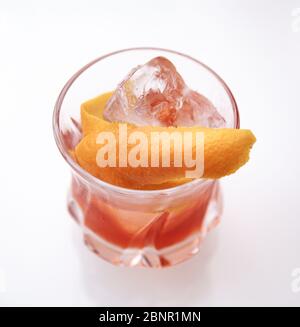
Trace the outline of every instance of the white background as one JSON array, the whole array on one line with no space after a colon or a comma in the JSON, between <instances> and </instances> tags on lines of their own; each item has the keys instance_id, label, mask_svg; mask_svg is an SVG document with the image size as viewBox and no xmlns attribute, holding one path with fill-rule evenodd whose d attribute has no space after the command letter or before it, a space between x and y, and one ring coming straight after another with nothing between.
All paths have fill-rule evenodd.
<instances>
[{"instance_id":1,"label":"white background","mask_svg":"<svg viewBox=\"0 0 300 327\"><path fill-rule=\"evenodd\" d=\"M143 305L147 306L164 305L300 305L300 293L292 276L293 269L300 267L300 154L299 140L300 118L300 22L292 14L293 10L300 7L300 1L174 1L87 1L26 1L0 0L0 305ZM257 138L250 162L237 173L223 180L225 210L221 224L205 241L199 254L187 263L165 270L154 270L119 268L100 260L83 246L79 230L69 217L65 207L66 193L70 176L68 167L56 148L52 135L51 118L54 104L60 90L69 77L82 66L96 57L111 51L132 46L155 46L173 49L189 54L209 65L223 77L233 91L240 109L242 127L252 129Z\"/></svg>"}]
</instances>

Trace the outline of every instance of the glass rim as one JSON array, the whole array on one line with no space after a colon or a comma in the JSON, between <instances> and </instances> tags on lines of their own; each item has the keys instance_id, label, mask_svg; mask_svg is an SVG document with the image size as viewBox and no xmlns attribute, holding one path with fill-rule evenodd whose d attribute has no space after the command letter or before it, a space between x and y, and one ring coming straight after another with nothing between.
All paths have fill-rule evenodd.
<instances>
[{"instance_id":1,"label":"glass rim","mask_svg":"<svg viewBox=\"0 0 300 327\"><path fill-rule=\"evenodd\" d=\"M80 166L65 149L63 139L62 141L59 125L59 121L60 111L65 97L69 89L76 80L83 73L92 66L98 62L111 56L130 51L160 51L170 53L184 57L200 65L212 74L221 84L229 98L233 109L234 123L234 128L240 128L240 121L238 108L234 96L226 83L215 71L205 64L189 55L177 51L156 47L133 47L119 50L98 57L82 67L69 79L62 89L55 103L52 122L53 131L56 144L62 156L74 171L88 182L94 184L99 187L107 188L114 192L131 194L156 195L168 192L169 193L174 193L178 191L181 191L194 185L205 184L210 180L206 179L196 179L186 183L174 187L154 190L142 190L130 189L108 183L97 178L89 173Z\"/></svg>"}]
</instances>

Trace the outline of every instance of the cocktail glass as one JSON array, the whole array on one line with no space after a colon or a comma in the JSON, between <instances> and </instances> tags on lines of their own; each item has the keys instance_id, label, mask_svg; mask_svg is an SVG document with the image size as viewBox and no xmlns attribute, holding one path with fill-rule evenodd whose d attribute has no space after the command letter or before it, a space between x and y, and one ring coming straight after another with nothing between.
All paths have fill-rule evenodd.
<instances>
[{"instance_id":1,"label":"cocktail glass","mask_svg":"<svg viewBox=\"0 0 300 327\"><path fill-rule=\"evenodd\" d=\"M218 224L222 210L222 202L218 180L200 179L168 189L152 190L138 190L128 189L109 184L92 176L78 165L71 152L82 137L80 122L80 105L85 101L107 91L114 90L120 81L132 67L144 63L157 56L163 56L171 60L189 87L200 92L210 100L226 120L226 127L239 129L239 117L237 105L231 92L223 80L209 67L187 55L174 51L157 48L132 48L118 51L105 55L91 62L78 71L65 85L56 102L53 118L54 135L59 150L71 168L72 178L68 199L68 208L71 215L80 225L86 245L99 256L113 264L126 266L163 267L174 265L189 258L198 252L201 243L208 231Z\"/></svg>"}]
</instances>

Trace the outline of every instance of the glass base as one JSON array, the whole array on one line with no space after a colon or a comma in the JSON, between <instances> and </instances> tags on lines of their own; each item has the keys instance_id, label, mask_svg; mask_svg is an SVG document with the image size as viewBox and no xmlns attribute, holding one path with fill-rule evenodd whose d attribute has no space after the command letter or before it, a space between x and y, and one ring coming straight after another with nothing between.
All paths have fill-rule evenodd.
<instances>
[{"instance_id":1,"label":"glass base","mask_svg":"<svg viewBox=\"0 0 300 327\"><path fill-rule=\"evenodd\" d=\"M182 241L170 246L158 249L152 246L142 247L144 248L131 247L123 248L107 241L85 226L84 217L82 210L70 191L68 201L68 209L70 214L81 227L83 232L84 241L86 245L90 250L103 259L115 265L133 267L161 268L178 264L190 258L198 252L201 244L207 233L219 223L222 210L222 196L220 190L219 183L216 183L204 216L202 220L201 228Z\"/></svg>"}]
</instances>

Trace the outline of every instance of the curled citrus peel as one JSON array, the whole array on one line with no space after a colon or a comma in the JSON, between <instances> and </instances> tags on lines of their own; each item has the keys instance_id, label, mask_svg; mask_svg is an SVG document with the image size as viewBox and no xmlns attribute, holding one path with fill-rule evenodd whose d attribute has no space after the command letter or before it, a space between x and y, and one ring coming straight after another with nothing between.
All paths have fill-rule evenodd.
<instances>
[{"instance_id":1,"label":"curled citrus peel","mask_svg":"<svg viewBox=\"0 0 300 327\"><path fill-rule=\"evenodd\" d=\"M126 167L108 167L100 168L97 164L96 160L97 152L103 145L97 144L96 140L100 132L112 132L115 136L118 148L119 136L119 123L111 123L104 120L102 114L105 105L112 93L106 93L98 97L88 101L82 104L81 109L82 128L84 136L75 149L75 157L81 167L96 177L111 184L134 189L160 189L172 187L185 183L190 180L186 178L185 172L191 168L186 166L184 160L182 167L175 167L172 165L169 167L151 167L149 155L149 163L148 167L132 167L129 165ZM254 135L250 130L242 129L220 128L184 127L159 127L149 126L139 127L127 124L128 133L136 131L142 132L146 135L150 150L151 144L151 139L150 134L153 132L168 132L170 133L175 131L180 133L191 132L195 141L196 133L201 131L204 135L204 172L202 178L216 179L233 173L248 161L250 149L256 140ZM174 150L174 145L171 141L171 154L170 158L174 158L173 154ZM133 146L129 144L127 146L128 154ZM193 157L194 157L196 149L192 146ZM160 151L160 160L164 154ZM117 163L118 161L118 150L117 152Z\"/></svg>"},{"instance_id":2,"label":"curled citrus peel","mask_svg":"<svg viewBox=\"0 0 300 327\"><path fill-rule=\"evenodd\" d=\"M84 136L91 132L98 132L107 128L111 127L113 123L104 120L103 115L103 110L107 102L113 93L114 92L108 92L85 102L81 106L81 122L83 134Z\"/></svg>"}]
</instances>

